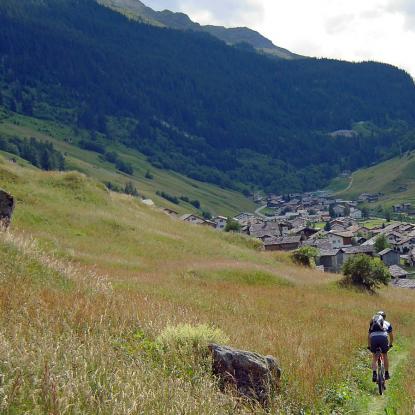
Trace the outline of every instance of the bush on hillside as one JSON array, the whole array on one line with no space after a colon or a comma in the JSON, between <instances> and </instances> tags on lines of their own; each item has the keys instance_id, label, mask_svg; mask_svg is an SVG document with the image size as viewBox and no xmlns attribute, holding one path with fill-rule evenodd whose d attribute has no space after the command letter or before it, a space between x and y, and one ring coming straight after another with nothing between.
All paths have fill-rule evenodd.
<instances>
[{"instance_id":1,"label":"bush on hillside","mask_svg":"<svg viewBox=\"0 0 415 415\"><path fill-rule=\"evenodd\" d=\"M291 255L293 262L299 265L305 266L307 267L311 267L315 266L315 260L319 253L318 249L314 247L310 246L304 246L294 251Z\"/></svg>"},{"instance_id":2,"label":"bush on hillside","mask_svg":"<svg viewBox=\"0 0 415 415\"><path fill-rule=\"evenodd\" d=\"M187 324L180 324L176 326L167 326L156 339L156 342L165 350L170 350L184 354L196 352L197 353L207 353L208 349L207 347L209 343L226 344L230 339L219 329L205 324L194 326Z\"/></svg>"},{"instance_id":3,"label":"bush on hillside","mask_svg":"<svg viewBox=\"0 0 415 415\"><path fill-rule=\"evenodd\" d=\"M83 149L101 154L105 154L106 150L104 145L98 142L84 140L80 140L79 143L79 147Z\"/></svg>"},{"instance_id":4,"label":"bush on hillside","mask_svg":"<svg viewBox=\"0 0 415 415\"><path fill-rule=\"evenodd\" d=\"M343 283L347 285L351 285L363 288L372 291L379 288L383 285L387 285L391 278L391 274L384 264L377 258L372 258L363 254L353 256L348 259L343 266L343 275L344 273Z\"/></svg>"},{"instance_id":5,"label":"bush on hillside","mask_svg":"<svg viewBox=\"0 0 415 415\"><path fill-rule=\"evenodd\" d=\"M236 220L228 217L226 225L224 229L225 232L238 232L241 230L241 226L239 222Z\"/></svg>"},{"instance_id":6,"label":"bush on hillside","mask_svg":"<svg viewBox=\"0 0 415 415\"><path fill-rule=\"evenodd\" d=\"M155 179L154 178L154 175L149 171L151 170L147 170L145 174L145 178L151 180Z\"/></svg>"},{"instance_id":7,"label":"bush on hillside","mask_svg":"<svg viewBox=\"0 0 415 415\"><path fill-rule=\"evenodd\" d=\"M132 175L134 172L132 165L120 159L118 159L115 164L116 164L116 168L120 171L129 175Z\"/></svg>"},{"instance_id":8,"label":"bush on hillside","mask_svg":"<svg viewBox=\"0 0 415 415\"><path fill-rule=\"evenodd\" d=\"M225 344L230 340L221 330L205 324L194 326L187 324L180 324L176 326L168 326L160 333L155 342L167 370L175 373L175 375L181 378L194 378L194 376L202 376L211 370L211 361L208 346L211 343Z\"/></svg>"},{"instance_id":9,"label":"bush on hillside","mask_svg":"<svg viewBox=\"0 0 415 415\"><path fill-rule=\"evenodd\" d=\"M157 191L156 194L161 197L171 202L172 203L179 205L180 203L180 199L175 196L163 191Z\"/></svg>"},{"instance_id":10,"label":"bush on hillside","mask_svg":"<svg viewBox=\"0 0 415 415\"><path fill-rule=\"evenodd\" d=\"M133 196L139 196L139 192L138 191L131 181L130 181L126 183L124 189L124 193Z\"/></svg>"}]
</instances>

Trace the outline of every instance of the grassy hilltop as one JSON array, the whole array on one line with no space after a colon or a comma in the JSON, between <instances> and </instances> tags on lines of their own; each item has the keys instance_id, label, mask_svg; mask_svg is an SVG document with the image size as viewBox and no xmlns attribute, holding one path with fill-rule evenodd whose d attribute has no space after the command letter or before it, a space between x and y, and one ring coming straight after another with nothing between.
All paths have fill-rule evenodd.
<instances>
[{"instance_id":1,"label":"grassy hilltop","mask_svg":"<svg viewBox=\"0 0 415 415\"><path fill-rule=\"evenodd\" d=\"M196 363L191 353L184 355L174 350L160 351L156 346L157 337L169 326L182 323L211 325L221 330L233 346L274 355L280 360L283 371L281 398L275 402L277 413L331 413L365 413L368 406L378 402L369 380L368 357L364 349L368 318L378 308L387 309L397 332L396 361L401 360L382 406L407 414L413 403L413 370L406 376L403 369L413 367L415 360L413 345L415 329L415 292L388 288L373 296L338 288L337 276L299 268L291 264L286 255L260 252L256 242L237 235L221 234L213 230L190 226L172 219L157 209L144 206L135 198L107 191L102 184L78 172L46 173L34 168L11 163L0 155L0 186L16 195L17 206L11 232L0 236L0 371L4 376L0 403L1 413L106 414L190 414L261 413L260 408L249 408L218 391L209 373Z\"/></svg>"}]
</instances>

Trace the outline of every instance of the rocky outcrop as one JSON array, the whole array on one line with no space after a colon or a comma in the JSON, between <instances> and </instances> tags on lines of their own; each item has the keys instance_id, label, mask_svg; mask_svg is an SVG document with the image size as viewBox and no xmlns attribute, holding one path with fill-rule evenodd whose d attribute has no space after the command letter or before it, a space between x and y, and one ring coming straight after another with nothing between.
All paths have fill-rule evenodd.
<instances>
[{"instance_id":1,"label":"rocky outcrop","mask_svg":"<svg viewBox=\"0 0 415 415\"><path fill-rule=\"evenodd\" d=\"M9 226L12 218L13 212L15 206L15 202L13 196L5 191L0 189L0 229L7 229Z\"/></svg>"},{"instance_id":2,"label":"rocky outcrop","mask_svg":"<svg viewBox=\"0 0 415 415\"><path fill-rule=\"evenodd\" d=\"M224 390L229 387L236 389L238 393L244 397L255 400L266 407L270 401L271 397L277 393L279 386L281 374L281 370L276 359L271 356L264 356L251 352L239 350L229 347L214 344L210 344L209 349L211 352L213 360L213 372L219 379L221 389Z\"/></svg>"}]
</instances>

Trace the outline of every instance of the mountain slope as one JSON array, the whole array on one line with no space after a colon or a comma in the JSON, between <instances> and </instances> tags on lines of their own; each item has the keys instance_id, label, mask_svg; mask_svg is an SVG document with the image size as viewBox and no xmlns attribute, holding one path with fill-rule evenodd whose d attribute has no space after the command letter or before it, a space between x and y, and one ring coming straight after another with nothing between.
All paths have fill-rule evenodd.
<instances>
[{"instance_id":1,"label":"mountain slope","mask_svg":"<svg viewBox=\"0 0 415 415\"><path fill-rule=\"evenodd\" d=\"M355 198L364 193L383 193L384 195L378 204L389 207L393 204L407 203L411 203L415 206L415 152L409 152L401 157L397 157L383 162L371 167L354 172L352 176L353 180L349 188L345 190L339 187L336 194L343 197L351 197Z\"/></svg>"},{"instance_id":2,"label":"mountain slope","mask_svg":"<svg viewBox=\"0 0 415 415\"><path fill-rule=\"evenodd\" d=\"M164 207L172 209L181 214L193 212L201 215L203 211L216 215L233 216L242 211L253 212L256 208L253 202L239 193L221 188L207 183L203 183L183 176L177 173L156 168L146 161L144 156L138 152L116 143L111 142L107 143L107 151L117 152L119 157L129 163L133 169L133 174L126 174L117 170L115 166L104 159L102 154L80 148L75 144L80 140L84 140L88 135L85 131L79 130L75 132L67 126L61 123L38 120L31 117L2 112L0 111L0 151L2 147L1 141L8 137L17 137L21 139L33 137L42 142L51 142L56 149L65 155L65 161L67 168L82 172L102 183L111 183L123 190L127 182L131 182L142 196L152 199L158 207ZM173 203L159 196L161 192L177 197L179 204ZM200 210L196 208L188 202L178 199L182 196L187 197L189 201L196 200L200 202ZM14 158L14 154L3 153L9 158ZM145 177L149 171L151 178Z\"/></svg>"},{"instance_id":3,"label":"mountain slope","mask_svg":"<svg viewBox=\"0 0 415 415\"><path fill-rule=\"evenodd\" d=\"M72 127L91 131L91 140L99 133L108 139L144 153L153 166L179 172L191 178L238 190L264 189L271 192L283 192L308 190L322 187L342 170L353 170L396 154L396 143L404 130L412 130L415 125L415 86L408 74L391 66L369 62L359 64L330 60L271 60L261 55L229 46L204 33L188 32L156 27L132 21L91 0L25 0L18 2L3 0L0 4L0 83L2 104L11 111L56 120ZM391 129L386 136L376 132L368 137L332 137L327 133L349 127L357 120L366 120L386 128L395 123L400 125L400 129Z\"/></svg>"},{"instance_id":4,"label":"mountain slope","mask_svg":"<svg viewBox=\"0 0 415 415\"><path fill-rule=\"evenodd\" d=\"M192 21L186 14L174 12L167 10L158 12L146 6L140 0L98 0L98 2L118 11L126 14L131 17L137 18L144 22L158 26L162 26L180 30L189 30L207 32L231 45L242 43L247 43L256 49L284 59L293 59L304 58L301 56L293 53L283 48L274 45L270 40L253 30L245 27L231 28L209 25L201 25Z\"/></svg>"}]
</instances>

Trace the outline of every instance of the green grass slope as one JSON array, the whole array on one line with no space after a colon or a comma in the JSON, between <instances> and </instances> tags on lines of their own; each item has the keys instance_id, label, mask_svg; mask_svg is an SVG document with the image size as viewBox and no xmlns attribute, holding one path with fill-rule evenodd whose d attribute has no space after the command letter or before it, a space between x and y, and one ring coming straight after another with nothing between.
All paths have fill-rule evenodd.
<instances>
[{"instance_id":1,"label":"green grass slope","mask_svg":"<svg viewBox=\"0 0 415 415\"><path fill-rule=\"evenodd\" d=\"M17 204L11 232L0 234L0 370L2 377L0 413L167 414L264 414L261 408L251 407L220 391L210 373L210 363L200 351L213 334L230 345L277 356L283 369L281 394L272 404L272 413L365 413L369 399L355 400L357 396L375 397L375 388L365 380L371 375L364 347L368 319L377 308L386 308L409 359L401 362L403 368L410 367L415 331L414 307L415 295L412 291L387 288L375 296L339 288L335 283L339 276L294 266L286 255L258 251L258 242L238 235L231 235L182 223L167 216L157 209L144 206L134 197L108 192L101 183L78 172L44 172L32 167L15 164L0 156L0 186L16 195ZM392 409L402 414L412 403L413 371L395 380L397 389L409 391L406 399L394 402ZM201 348L193 345L182 350L183 328L177 328L181 323L196 327ZM170 333L172 346L159 344Z\"/></svg>"},{"instance_id":2,"label":"green grass slope","mask_svg":"<svg viewBox=\"0 0 415 415\"><path fill-rule=\"evenodd\" d=\"M130 176L121 173L115 169L114 165L102 160L97 153L81 149L73 144L86 133L81 131L76 135L72 129L57 123L0 111L0 135L24 138L34 137L42 141L51 141L56 148L65 154L68 168L80 171L102 182L112 182L123 187L127 181L131 181L142 195L153 200L157 206L168 207L180 213L194 212L201 214L191 204L181 201L179 205L173 204L155 194L159 191L163 191L178 197L185 195L191 200L200 200L202 209L216 215L232 216L242 211L253 212L256 208L254 203L240 193L223 189L217 186L196 181L174 172L155 168L148 163L144 155L116 143L108 143L107 149L116 151L122 159L130 163L134 169L134 175ZM146 179L145 175L148 170L153 174L153 180ZM119 132L120 127L118 125L115 129Z\"/></svg>"},{"instance_id":3,"label":"green grass slope","mask_svg":"<svg viewBox=\"0 0 415 415\"><path fill-rule=\"evenodd\" d=\"M415 203L415 152L405 154L401 159L399 157L391 159L366 169L358 170L352 174L352 181L349 179L335 179L329 187L337 196L355 198L363 193L376 193L380 192L386 194L382 199L382 204L389 206L396 203L409 202Z\"/></svg>"}]
</instances>

